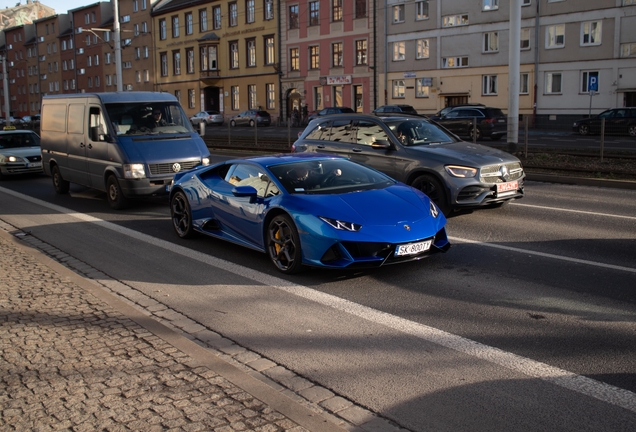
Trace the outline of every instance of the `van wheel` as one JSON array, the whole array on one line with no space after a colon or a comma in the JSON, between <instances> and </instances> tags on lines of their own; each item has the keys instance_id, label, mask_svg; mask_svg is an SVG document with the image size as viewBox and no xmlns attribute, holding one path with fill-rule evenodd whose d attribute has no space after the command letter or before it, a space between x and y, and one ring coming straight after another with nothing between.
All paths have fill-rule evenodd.
<instances>
[{"instance_id":1,"label":"van wheel","mask_svg":"<svg viewBox=\"0 0 636 432\"><path fill-rule=\"evenodd\" d=\"M67 194L69 191L70 183L62 178L61 174L57 165L53 166L51 171L52 175L52 180L55 192L58 194Z\"/></svg>"},{"instance_id":2,"label":"van wheel","mask_svg":"<svg viewBox=\"0 0 636 432\"><path fill-rule=\"evenodd\" d=\"M107 180L106 185L107 199L109 204L111 208L118 210L123 209L129 206L129 201L123 194L117 179L114 175L110 175Z\"/></svg>"},{"instance_id":3,"label":"van wheel","mask_svg":"<svg viewBox=\"0 0 636 432\"><path fill-rule=\"evenodd\" d=\"M414 179L414 180L411 184L412 187L419 190L428 196L440 209L444 215L448 215L450 211L450 206L443 186L439 180L432 176L428 175L422 175Z\"/></svg>"}]
</instances>

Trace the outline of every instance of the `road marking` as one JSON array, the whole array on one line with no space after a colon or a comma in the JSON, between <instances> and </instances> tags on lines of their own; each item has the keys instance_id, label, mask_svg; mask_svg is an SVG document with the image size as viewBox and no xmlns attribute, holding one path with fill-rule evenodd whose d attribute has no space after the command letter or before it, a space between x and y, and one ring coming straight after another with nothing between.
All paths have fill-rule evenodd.
<instances>
[{"instance_id":1,"label":"road marking","mask_svg":"<svg viewBox=\"0 0 636 432\"><path fill-rule=\"evenodd\" d=\"M254 281L263 285L271 287L366 320L445 347L459 352L553 384L636 413L636 393L599 381L508 352L422 324L414 322L380 311L273 276L169 242L84 214L0 187L0 191L27 201L78 219L82 221L89 222L149 244ZM496 248L501 245L485 244ZM529 252L519 249L520 252ZM504 247L504 249L517 249Z\"/></svg>"},{"instance_id":2,"label":"road marking","mask_svg":"<svg viewBox=\"0 0 636 432\"><path fill-rule=\"evenodd\" d=\"M553 207L535 205L519 203L510 203L515 206L519 206L530 207L540 209L568 212L584 214L598 216L621 218L632 220L636 220L636 217L633 216L619 215L603 213L593 212L578 210Z\"/></svg>"}]
</instances>

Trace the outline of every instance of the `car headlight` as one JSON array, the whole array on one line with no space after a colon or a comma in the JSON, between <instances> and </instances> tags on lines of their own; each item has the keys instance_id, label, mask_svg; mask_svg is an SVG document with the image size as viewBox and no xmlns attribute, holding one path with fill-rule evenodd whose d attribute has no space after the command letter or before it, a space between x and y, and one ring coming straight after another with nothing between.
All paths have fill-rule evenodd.
<instances>
[{"instance_id":1,"label":"car headlight","mask_svg":"<svg viewBox=\"0 0 636 432\"><path fill-rule=\"evenodd\" d=\"M573 125L573 127L577 127L577 122L574 122Z\"/></svg>"},{"instance_id":2,"label":"car headlight","mask_svg":"<svg viewBox=\"0 0 636 432\"><path fill-rule=\"evenodd\" d=\"M478 170L475 168L462 166L448 165L444 168L450 175L454 177L465 178L471 178L476 176Z\"/></svg>"},{"instance_id":3,"label":"car headlight","mask_svg":"<svg viewBox=\"0 0 636 432\"><path fill-rule=\"evenodd\" d=\"M433 201L431 199L430 204L430 213L433 218L437 218L437 217L439 214L439 210Z\"/></svg>"},{"instance_id":4,"label":"car headlight","mask_svg":"<svg viewBox=\"0 0 636 432\"><path fill-rule=\"evenodd\" d=\"M20 158L19 158L15 156L8 156L7 159L8 162L16 162L20 161Z\"/></svg>"},{"instance_id":5,"label":"car headlight","mask_svg":"<svg viewBox=\"0 0 636 432\"><path fill-rule=\"evenodd\" d=\"M144 178L146 177L145 173L144 164L123 164L124 173L124 177L133 179Z\"/></svg>"},{"instance_id":6,"label":"car headlight","mask_svg":"<svg viewBox=\"0 0 636 432\"><path fill-rule=\"evenodd\" d=\"M344 221L339 220L320 216L319 218L334 228L338 230L342 230L355 232L359 231L362 227L362 225Z\"/></svg>"},{"instance_id":7,"label":"car headlight","mask_svg":"<svg viewBox=\"0 0 636 432\"><path fill-rule=\"evenodd\" d=\"M202 158L202 165L207 166L210 164L210 159L206 157L207 158Z\"/></svg>"}]
</instances>

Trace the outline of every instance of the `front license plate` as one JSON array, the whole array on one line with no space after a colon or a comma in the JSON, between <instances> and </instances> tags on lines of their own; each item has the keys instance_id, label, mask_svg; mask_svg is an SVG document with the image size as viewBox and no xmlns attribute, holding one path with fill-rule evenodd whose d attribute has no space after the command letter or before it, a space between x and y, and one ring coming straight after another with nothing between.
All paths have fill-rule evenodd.
<instances>
[{"instance_id":1,"label":"front license plate","mask_svg":"<svg viewBox=\"0 0 636 432\"><path fill-rule=\"evenodd\" d=\"M42 163L40 162L34 162L32 163L28 163L27 166L29 168L42 167Z\"/></svg>"},{"instance_id":2,"label":"front license plate","mask_svg":"<svg viewBox=\"0 0 636 432\"><path fill-rule=\"evenodd\" d=\"M432 240L427 240L421 242L413 243L402 245L397 246L395 252L395 256L415 255L416 254L429 250L432 242Z\"/></svg>"},{"instance_id":3,"label":"front license plate","mask_svg":"<svg viewBox=\"0 0 636 432\"><path fill-rule=\"evenodd\" d=\"M497 194L499 195L504 194L507 192L513 192L517 190L518 188L518 181L511 181L513 182L499 183L497 185Z\"/></svg>"}]
</instances>

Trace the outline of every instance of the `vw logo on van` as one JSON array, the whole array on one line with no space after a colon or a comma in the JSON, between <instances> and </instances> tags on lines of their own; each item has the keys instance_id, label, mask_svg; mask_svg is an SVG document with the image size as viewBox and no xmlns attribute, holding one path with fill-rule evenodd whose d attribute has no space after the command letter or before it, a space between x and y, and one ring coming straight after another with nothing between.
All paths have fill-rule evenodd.
<instances>
[{"instance_id":1,"label":"vw logo on van","mask_svg":"<svg viewBox=\"0 0 636 432\"><path fill-rule=\"evenodd\" d=\"M178 163L174 163L172 166L172 168L173 172L177 173L178 172L181 170L181 165Z\"/></svg>"}]
</instances>

